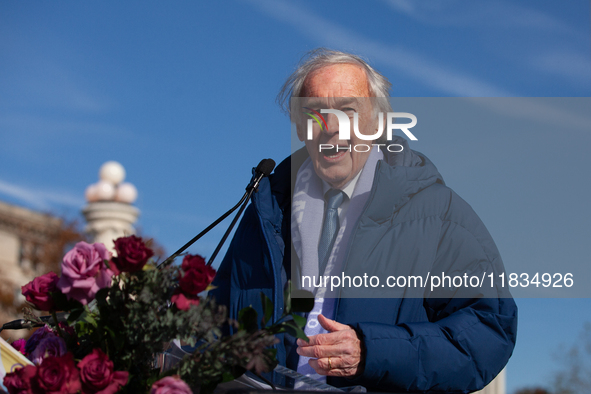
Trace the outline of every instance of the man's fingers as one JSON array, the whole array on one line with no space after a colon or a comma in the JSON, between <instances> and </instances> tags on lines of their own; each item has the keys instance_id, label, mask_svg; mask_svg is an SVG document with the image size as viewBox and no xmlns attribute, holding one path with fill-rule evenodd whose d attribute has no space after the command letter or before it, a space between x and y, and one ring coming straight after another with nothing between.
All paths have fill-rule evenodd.
<instances>
[{"instance_id":1,"label":"man's fingers","mask_svg":"<svg viewBox=\"0 0 591 394\"><path fill-rule=\"evenodd\" d=\"M320 313L318 316L318 321L324 329L326 329L330 333L349 330L353 333L354 331L351 327L337 322L333 320L329 319L325 317ZM297 341L297 346L308 346L321 345L335 343L334 341L338 339L330 337L325 338L326 334L320 334L309 337L309 343L299 338ZM354 335L351 334L351 338L357 338L356 334Z\"/></svg>"},{"instance_id":2,"label":"man's fingers","mask_svg":"<svg viewBox=\"0 0 591 394\"><path fill-rule=\"evenodd\" d=\"M312 359L308 361L309 365L320 375L333 376L352 376L356 374L358 365L353 358L347 357L331 357L329 364L328 358Z\"/></svg>"},{"instance_id":3,"label":"man's fingers","mask_svg":"<svg viewBox=\"0 0 591 394\"><path fill-rule=\"evenodd\" d=\"M331 332L346 330L350 330L351 328L352 327L337 322L333 320L327 318L321 314L319 315L318 316L318 320L321 326L328 331Z\"/></svg>"},{"instance_id":4,"label":"man's fingers","mask_svg":"<svg viewBox=\"0 0 591 394\"><path fill-rule=\"evenodd\" d=\"M349 330L338 331L326 334L321 334L310 336L308 343L298 338L297 345L300 347L321 346L338 344L344 342L352 340L357 342L358 338L354 330L347 326Z\"/></svg>"},{"instance_id":5,"label":"man's fingers","mask_svg":"<svg viewBox=\"0 0 591 394\"><path fill-rule=\"evenodd\" d=\"M297 343L297 353L301 356L311 358L308 362L311 367L320 375L334 376L344 377L357 375L361 359L361 352L360 341L355 331L350 327L327 318L322 315L318 315L318 321L325 330L330 332L327 334L321 334L310 336L308 343L298 338Z\"/></svg>"},{"instance_id":6,"label":"man's fingers","mask_svg":"<svg viewBox=\"0 0 591 394\"><path fill-rule=\"evenodd\" d=\"M327 345L323 346L297 347L297 353L301 356L303 356L317 359L332 356L330 357L338 356L342 354L347 350L351 351L354 349L344 349L344 347L340 345Z\"/></svg>"}]
</instances>

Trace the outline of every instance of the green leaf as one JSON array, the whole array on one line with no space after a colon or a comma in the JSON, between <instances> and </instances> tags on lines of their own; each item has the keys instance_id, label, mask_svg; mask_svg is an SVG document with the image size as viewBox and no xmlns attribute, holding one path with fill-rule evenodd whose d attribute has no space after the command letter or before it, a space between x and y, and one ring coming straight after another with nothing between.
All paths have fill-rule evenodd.
<instances>
[{"instance_id":1,"label":"green leaf","mask_svg":"<svg viewBox=\"0 0 591 394\"><path fill-rule=\"evenodd\" d=\"M296 338L302 339L303 340L308 341L308 337L305 334L303 330L299 327L297 325L294 321L289 321L281 324L281 328L290 335Z\"/></svg>"},{"instance_id":2,"label":"green leaf","mask_svg":"<svg viewBox=\"0 0 591 394\"><path fill-rule=\"evenodd\" d=\"M272 302L265 294L261 292L261 301L263 309L263 312L262 327L265 327L272 316L274 307Z\"/></svg>"},{"instance_id":3,"label":"green leaf","mask_svg":"<svg viewBox=\"0 0 591 394\"><path fill-rule=\"evenodd\" d=\"M307 320L305 317L294 314L292 314L292 317L295 322L299 327L303 329L306 324Z\"/></svg>"},{"instance_id":4,"label":"green leaf","mask_svg":"<svg viewBox=\"0 0 591 394\"><path fill-rule=\"evenodd\" d=\"M288 281L285 288L284 293L284 315L287 315L291 313L292 304L291 303L291 281Z\"/></svg>"},{"instance_id":5,"label":"green leaf","mask_svg":"<svg viewBox=\"0 0 591 394\"><path fill-rule=\"evenodd\" d=\"M88 312L90 311L86 309L83 309L83 313L80 315L79 319L95 327L97 326L97 322L95 318L92 313Z\"/></svg>"},{"instance_id":6,"label":"green leaf","mask_svg":"<svg viewBox=\"0 0 591 394\"><path fill-rule=\"evenodd\" d=\"M67 319L67 323L71 323L77 320L82 314L85 311L84 308L80 308L72 310Z\"/></svg>"}]
</instances>

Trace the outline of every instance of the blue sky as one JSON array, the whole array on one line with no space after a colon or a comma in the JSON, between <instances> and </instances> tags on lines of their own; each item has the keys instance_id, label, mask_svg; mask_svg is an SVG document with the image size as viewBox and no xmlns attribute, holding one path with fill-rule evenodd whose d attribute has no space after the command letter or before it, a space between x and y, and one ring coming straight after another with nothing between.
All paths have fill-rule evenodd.
<instances>
[{"instance_id":1,"label":"blue sky","mask_svg":"<svg viewBox=\"0 0 591 394\"><path fill-rule=\"evenodd\" d=\"M84 204L83 193L87 185L96 181L101 163L114 159L125 165L128 180L138 187L141 232L157 239L171 254L240 198L254 166L265 156L280 161L290 153L290 123L273 101L281 85L304 52L322 45L363 55L393 82L393 97L589 97L591 92L590 10L588 1L487 1L479 0L356 2L281 1L173 2L138 1L116 2L1 2L0 7L0 200L75 218ZM591 191L584 183L583 160L591 142L588 133L570 133L566 127L545 140L525 133L502 143L519 142L525 150L510 149L512 167L494 162L493 135L475 132L457 145L453 154L445 154L433 143L419 146L435 162L448 184L470 203L490 229L506 261L540 257L590 260L584 248L591 212L583 198ZM591 320L590 300L517 299L520 310L519 342L508 368L508 392L525 385L546 384L557 365L553 356L562 346L572 344L584 321ZM223 226L190 249L193 253L211 254L223 232ZM487 162L472 163L476 151L487 153ZM558 143L555 150L543 150L545 141Z\"/></svg>"}]
</instances>

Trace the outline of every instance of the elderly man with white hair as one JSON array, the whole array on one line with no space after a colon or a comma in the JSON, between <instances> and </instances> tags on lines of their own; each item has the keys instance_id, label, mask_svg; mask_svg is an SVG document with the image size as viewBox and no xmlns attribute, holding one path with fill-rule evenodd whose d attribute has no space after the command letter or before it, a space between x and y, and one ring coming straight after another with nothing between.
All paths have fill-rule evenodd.
<instances>
[{"instance_id":1,"label":"elderly man with white hair","mask_svg":"<svg viewBox=\"0 0 591 394\"><path fill-rule=\"evenodd\" d=\"M388 101L390 85L387 79L356 55L319 48L309 53L286 82L278 98L296 124L298 137L306 145L279 165L269 179L264 179L242 219L213 284L217 287L212 293L220 303L228 305L231 317L236 317L239 310L250 305L261 311L260 292L265 293L274 303L274 320L282 314L283 290L288 280L315 293L315 307L307 316L306 332L309 343L286 336L276 347L280 363L314 378L339 387L361 385L376 391L419 392L469 392L483 388L503 369L513 351L517 327L517 308L510 295L498 293L495 287L485 292L460 291L447 288L431 293L422 288L396 288L392 294L365 284L357 292L317 285L323 277L385 277L393 273L416 278L438 272L481 273L503 272L503 266L497 249L487 230L468 204L447 187L434 165L423 155L410 149L405 139L397 136L384 140L386 124L392 126L386 115L391 111ZM349 123L350 129L340 129L343 122Z\"/></svg>"}]
</instances>

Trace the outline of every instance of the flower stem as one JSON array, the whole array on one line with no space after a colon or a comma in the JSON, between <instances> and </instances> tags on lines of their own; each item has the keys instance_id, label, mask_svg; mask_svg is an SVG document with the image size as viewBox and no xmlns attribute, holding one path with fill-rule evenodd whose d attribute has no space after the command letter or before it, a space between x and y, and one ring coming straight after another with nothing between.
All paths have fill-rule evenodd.
<instances>
[{"instance_id":1,"label":"flower stem","mask_svg":"<svg viewBox=\"0 0 591 394\"><path fill-rule=\"evenodd\" d=\"M52 311L51 314L59 336L65 339L57 318L57 315L55 311Z\"/></svg>"}]
</instances>

